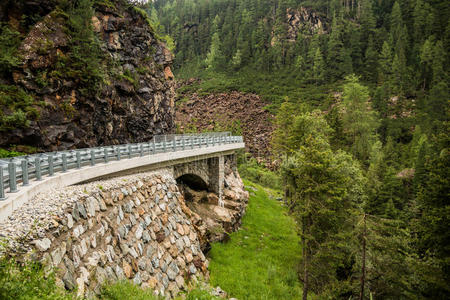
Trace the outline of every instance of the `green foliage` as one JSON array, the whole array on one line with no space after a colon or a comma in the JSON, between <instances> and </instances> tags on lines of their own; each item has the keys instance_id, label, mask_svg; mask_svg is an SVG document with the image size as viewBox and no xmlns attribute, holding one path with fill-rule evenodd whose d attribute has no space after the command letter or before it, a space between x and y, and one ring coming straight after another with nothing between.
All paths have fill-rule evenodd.
<instances>
[{"instance_id":1,"label":"green foliage","mask_svg":"<svg viewBox=\"0 0 450 300\"><path fill-rule=\"evenodd\" d=\"M422 283L422 291L424 296L432 298L440 298L449 293L449 286L445 283L450 280L448 271L450 267L450 259L449 255L450 251L450 236L448 230L450 211L450 206L448 202L450 193L449 190L450 185L449 181L450 175L449 171L450 157L450 153L449 122L445 122L441 132L438 132L432 139L433 144L428 151L430 155L419 155L422 162L421 175L416 182L417 188L416 196L418 213L415 222L411 223L416 228L417 236L417 245L418 253L421 258L422 265L420 269L425 279Z\"/></svg>"},{"instance_id":2,"label":"green foliage","mask_svg":"<svg viewBox=\"0 0 450 300\"><path fill-rule=\"evenodd\" d=\"M120 281L113 284L108 284L103 287L100 294L99 299L108 300L120 300L124 299L147 300L157 300L161 298L154 295L152 289L143 289L129 281Z\"/></svg>"},{"instance_id":3,"label":"green foliage","mask_svg":"<svg viewBox=\"0 0 450 300\"><path fill-rule=\"evenodd\" d=\"M414 261L415 257L411 256L410 239L409 233L398 220L386 218L366 214L362 214L358 216L355 224L354 233L357 239L352 241L359 243L355 246L360 250L355 253L355 264L353 267L354 276L360 278L361 274L363 259L365 260L365 286L364 299L368 299L372 293L382 299L418 299L416 291L413 288L413 283ZM360 294L360 282L353 282L353 288L354 294ZM362 244L365 248L365 257L362 257L363 253Z\"/></svg>"},{"instance_id":4,"label":"green foliage","mask_svg":"<svg viewBox=\"0 0 450 300\"><path fill-rule=\"evenodd\" d=\"M165 42L167 47L170 51L174 51L175 45L173 38L169 35L164 33L164 26L161 25L156 11L151 2L149 2L141 8L133 5L133 10L137 12L148 24L151 31L155 36L156 38Z\"/></svg>"},{"instance_id":5,"label":"green foliage","mask_svg":"<svg viewBox=\"0 0 450 300\"><path fill-rule=\"evenodd\" d=\"M378 122L376 114L369 104L369 92L368 88L360 84L358 77L352 75L347 77L346 78L346 82L343 87L343 124L345 129L345 133L350 137L351 151L354 156L361 161L365 161L368 159L370 150L372 145L376 139L376 133Z\"/></svg>"},{"instance_id":6,"label":"green foliage","mask_svg":"<svg viewBox=\"0 0 450 300\"><path fill-rule=\"evenodd\" d=\"M17 53L18 47L20 43L20 33L13 30L9 25L4 25L0 23L0 73L10 73L13 69L15 67L19 64L20 58Z\"/></svg>"},{"instance_id":7,"label":"green foliage","mask_svg":"<svg viewBox=\"0 0 450 300\"><path fill-rule=\"evenodd\" d=\"M243 180L247 186L252 186L250 199L246 214L243 218L241 230L231 234L229 243L214 243L210 252L211 261L209 269L210 269L211 282L213 286L218 285L229 293L231 297L236 297L240 299L299 299L301 290L296 272L296 266L300 258L299 241L295 231L296 225L292 218L286 215L286 209L268 195L275 193L271 191L265 191L262 187Z\"/></svg>"},{"instance_id":8,"label":"green foliage","mask_svg":"<svg viewBox=\"0 0 450 300\"><path fill-rule=\"evenodd\" d=\"M299 149L299 147L306 145L306 139L310 136L314 136L318 138L327 139L332 130L328 125L322 114L318 109L308 113L305 106L285 101L281 106L275 120L275 129L273 135L273 149L280 155L290 155Z\"/></svg>"},{"instance_id":9,"label":"green foliage","mask_svg":"<svg viewBox=\"0 0 450 300\"><path fill-rule=\"evenodd\" d=\"M317 293L326 294L332 294L335 286L340 285L339 294L348 292L345 287L345 281L349 279L346 275L341 278L336 275L341 267L346 265L346 261L352 259L349 255L351 248L345 242L351 238L353 224L352 211L363 195L363 177L358 165L348 154L339 151L335 153L332 152L326 140L308 133L302 146L290 157L284 160L282 166L283 181L287 183L289 206L301 228L300 235L303 247L303 255L301 267L304 294L306 294L311 290Z\"/></svg>"},{"instance_id":10,"label":"green foliage","mask_svg":"<svg viewBox=\"0 0 450 300\"><path fill-rule=\"evenodd\" d=\"M14 151L10 151L2 148L0 148L0 158L7 158L19 156L25 155L25 153L21 152Z\"/></svg>"},{"instance_id":11,"label":"green foliage","mask_svg":"<svg viewBox=\"0 0 450 300\"><path fill-rule=\"evenodd\" d=\"M224 63L224 58L222 52L222 45L219 36L217 32L213 34L211 43L210 50L207 55L206 58L205 62L207 66L207 69L211 69L214 70L222 68Z\"/></svg>"},{"instance_id":12,"label":"green foliage","mask_svg":"<svg viewBox=\"0 0 450 300\"><path fill-rule=\"evenodd\" d=\"M252 158L245 158L244 160L239 162L238 169L241 176L251 181L273 189L281 189L281 183L279 175L275 172L271 171L257 163L256 159Z\"/></svg>"},{"instance_id":13,"label":"green foliage","mask_svg":"<svg viewBox=\"0 0 450 300\"><path fill-rule=\"evenodd\" d=\"M50 74L59 79L68 79L73 80L77 83L79 91L84 95L95 95L99 90L100 85L105 81L105 67L104 63L105 58L101 50L99 41L93 30L91 22L94 12L94 1L90 0L81 0L74 2L62 2L60 15L66 18L67 29L66 32L70 37L69 50L67 54L63 56L59 56L54 71Z\"/></svg>"},{"instance_id":14,"label":"green foliage","mask_svg":"<svg viewBox=\"0 0 450 300\"><path fill-rule=\"evenodd\" d=\"M75 295L70 293L59 287L55 284L54 274L47 274L40 264L31 262L24 263L20 263L6 257L2 257L0 260L0 299L10 300L36 300L40 299L47 300L53 300L76 299Z\"/></svg>"},{"instance_id":15,"label":"green foliage","mask_svg":"<svg viewBox=\"0 0 450 300\"><path fill-rule=\"evenodd\" d=\"M36 120L39 115L37 110L35 107L35 103L33 97L27 93L22 88L11 85L0 85L0 106L2 109L0 112L0 132L3 131L15 128L21 128L29 126L30 120Z\"/></svg>"},{"instance_id":16,"label":"green foliage","mask_svg":"<svg viewBox=\"0 0 450 300\"><path fill-rule=\"evenodd\" d=\"M184 299L189 300L220 300L221 298L213 296L206 290L198 288L195 289L191 290L190 290Z\"/></svg>"}]
</instances>

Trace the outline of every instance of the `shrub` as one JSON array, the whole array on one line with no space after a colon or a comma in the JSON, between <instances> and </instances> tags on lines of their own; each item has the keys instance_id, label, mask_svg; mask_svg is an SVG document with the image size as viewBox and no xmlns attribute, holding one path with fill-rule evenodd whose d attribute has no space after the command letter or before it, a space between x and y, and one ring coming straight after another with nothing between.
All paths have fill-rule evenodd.
<instances>
[{"instance_id":1,"label":"shrub","mask_svg":"<svg viewBox=\"0 0 450 300\"><path fill-rule=\"evenodd\" d=\"M110 300L121 300L125 299L144 300L156 300L161 298L154 295L152 289L143 289L129 281L121 281L116 283L112 284L105 285L102 290L99 299Z\"/></svg>"},{"instance_id":2,"label":"shrub","mask_svg":"<svg viewBox=\"0 0 450 300\"><path fill-rule=\"evenodd\" d=\"M25 153L14 151L9 151L5 149L0 148L0 158L7 158L19 156L25 155Z\"/></svg>"},{"instance_id":3,"label":"shrub","mask_svg":"<svg viewBox=\"0 0 450 300\"><path fill-rule=\"evenodd\" d=\"M244 160L240 159L238 169L241 176L246 179L251 181L273 189L281 189L281 184L279 175L272 171L271 171L257 163L257 162L254 158Z\"/></svg>"},{"instance_id":4,"label":"shrub","mask_svg":"<svg viewBox=\"0 0 450 300\"><path fill-rule=\"evenodd\" d=\"M42 266L38 263L32 262L20 263L8 258L2 257L0 260L0 299L10 300L56 300L75 299L75 295L57 286L55 280L53 273L46 275Z\"/></svg>"},{"instance_id":5,"label":"shrub","mask_svg":"<svg viewBox=\"0 0 450 300\"><path fill-rule=\"evenodd\" d=\"M29 125L30 120L34 120L38 118L38 112L34 106L35 102L33 97L25 92L23 89L16 86L8 85L0 85L0 106L2 109L0 112L0 131L3 131L15 128L26 127Z\"/></svg>"},{"instance_id":6,"label":"shrub","mask_svg":"<svg viewBox=\"0 0 450 300\"><path fill-rule=\"evenodd\" d=\"M14 67L18 65L19 61L20 61L17 55L17 49L19 45L20 41L20 36L19 32L12 30L9 26L0 24L0 73L9 73Z\"/></svg>"}]
</instances>

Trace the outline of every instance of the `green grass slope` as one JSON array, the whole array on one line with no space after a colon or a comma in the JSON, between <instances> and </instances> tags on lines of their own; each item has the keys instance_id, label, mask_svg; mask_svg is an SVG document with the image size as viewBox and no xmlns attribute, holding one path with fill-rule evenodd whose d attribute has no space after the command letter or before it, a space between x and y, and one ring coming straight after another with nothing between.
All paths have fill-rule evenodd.
<instances>
[{"instance_id":1,"label":"green grass slope","mask_svg":"<svg viewBox=\"0 0 450 300\"><path fill-rule=\"evenodd\" d=\"M213 244L210 254L211 260L210 265L211 285L218 285L230 294L228 295L240 299L298 299L302 296L296 270L301 254L299 239L296 233L296 225L292 218L288 215L286 209L279 204L276 200L269 198L268 193L273 193L269 190L265 191L262 187L245 181L246 186L254 186L257 191L249 190L251 194L247 211L240 230L232 234L229 242Z\"/></svg>"}]
</instances>

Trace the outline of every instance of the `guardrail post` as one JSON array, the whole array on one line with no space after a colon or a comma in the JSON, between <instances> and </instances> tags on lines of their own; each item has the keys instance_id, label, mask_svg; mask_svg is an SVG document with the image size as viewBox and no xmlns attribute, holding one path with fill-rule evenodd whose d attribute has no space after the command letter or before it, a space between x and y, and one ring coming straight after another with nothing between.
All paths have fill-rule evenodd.
<instances>
[{"instance_id":1,"label":"guardrail post","mask_svg":"<svg viewBox=\"0 0 450 300\"><path fill-rule=\"evenodd\" d=\"M39 181L42 179L41 166L40 158L38 157L36 157L35 160L35 172L36 180Z\"/></svg>"},{"instance_id":2,"label":"guardrail post","mask_svg":"<svg viewBox=\"0 0 450 300\"><path fill-rule=\"evenodd\" d=\"M164 152L166 152L167 144L166 135L164 135L163 146Z\"/></svg>"},{"instance_id":3,"label":"guardrail post","mask_svg":"<svg viewBox=\"0 0 450 300\"><path fill-rule=\"evenodd\" d=\"M94 166L95 164L95 150L91 149L90 154L90 162L91 166Z\"/></svg>"},{"instance_id":4,"label":"guardrail post","mask_svg":"<svg viewBox=\"0 0 450 300\"><path fill-rule=\"evenodd\" d=\"M62 156L62 172L66 172L67 170L67 157L65 153L63 153Z\"/></svg>"},{"instance_id":5,"label":"guardrail post","mask_svg":"<svg viewBox=\"0 0 450 300\"><path fill-rule=\"evenodd\" d=\"M10 192L13 193L19 191L17 190L16 171L16 166L14 162L10 162L8 165L9 180Z\"/></svg>"},{"instance_id":6,"label":"guardrail post","mask_svg":"<svg viewBox=\"0 0 450 300\"><path fill-rule=\"evenodd\" d=\"M120 161L121 159L121 151L120 146L116 147L115 148L116 153L117 157L117 160Z\"/></svg>"},{"instance_id":7,"label":"guardrail post","mask_svg":"<svg viewBox=\"0 0 450 300\"><path fill-rule=\"evenodd\" d=\"M143 144L141 144L140 147L140 156L142 157L144 153Z\"/></svg>"},{"instance_id":8,"label":"guardrail post","mask_svg":"<svg viewBox=\"0 0 450 300\"><path fill-rule=\"evenodd\" d=\"M183 136L182 139L182 149L185 150L185 136Z\"/></svg>"},{"instance_id":9,"label":"guardrail post","mask_svg":"<svg viewBox=\"0 0 450 300\"><path fill-rule=\"evenodd\" d=\"M173 143L172 147L173 145L173 152L177 151L176 150L176 137L175 134L172 142Z\"/></svg>"},{"instance_id":10,"label":"guardrail post","mask_svg":"<svg viewBox=\"0 0 450 300\"><path fill-rule=\"evenodd\" d=\"M22 175L22 185L25 186L29 185L28 163L29 162L25 159L21 161Z\"/></svg>"},{"instance_id":11,"label":"guardrail post","mask_svg":"<svg viewBox=\"0 0 450 300\"><path fill-rule=\"evenodd\" d=\"M153 138L152 147L152 154L155 154L156 152L156 143L155 138Z\"/></svg>"},{"instance_id":12,"label":"guardrail post","mask_svg":"<svg viewBox=\"0 0 450 300\"><path fill-rule=\"evenodd\" d=\"M76 153L76 161L77 169L80 169L81 167L81 154L78 150Z\"/></svg>"},{"instance_id":13,"label":"guardrail post","mask_svg":"<svg viewBox=\"0 0 450 300\"><path fill-rule=\"evenodd\" d=\"M108 155L108 150L105 146L104 151L104 162L107 163L109 162Z\"/></svg>"},{"instance_id":14,"label":"guardrail post","mask_svg":"<svg viewBox=\"0 0 450 300\"><path fill-rule=\"evenodd\" d=\"M132 145L128 145L128 154L129 158L132 158Z\"/></svg>"},{"instance_id":15,"label":"guardrail post","mask_svg":"<svg viewBox=\"0 0 450 300\"><path fill-rule=\"evenodd\" d=\"M0 167L0 201L6 199L5 196L4 182L3 177L3 167Z\"/></svg>"},{"instance_id":16,"label":"guardrail post","mask_svg":"<svg viewBox=\"0 0 450 300\"><path fill-rule=\"evenodd\" d=\"M194 148L193 141L193 136L190 136L189 138L190 142L190 146L192 150Z\"/></svg>"},{"instance_id":17,"label":"guardrail post","mask_svg":"<svg viewBox=\"0 0 450 300\"><path fill-rule=\"evenodd\" d=\"M49 172L48 176L53 176L54 174L53 160L53 156L50 154L48 157L48 168Z\"/></svg>"}]
</instances>

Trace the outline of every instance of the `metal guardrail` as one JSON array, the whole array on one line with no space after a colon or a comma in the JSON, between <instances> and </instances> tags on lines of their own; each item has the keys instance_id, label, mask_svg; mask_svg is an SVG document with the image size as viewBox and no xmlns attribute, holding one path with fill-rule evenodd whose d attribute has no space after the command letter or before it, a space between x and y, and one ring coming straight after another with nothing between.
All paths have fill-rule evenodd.
<instances>
[{"instance_id":1,"label":"metal guardrail","mask_svg":"<svg viewBox=\"0 0 450 300\"><path fill-rule=\"evenodd\" d=\"M85 166L93 166L99 163L105 163L160 153L172 152L191 149L212 147L218 145L244 142L242 136L232 136L230 132L215 132L213 133L190 134L176 135L162 135L154 136L150 142L142 143L107 146L55 152L30 155L4 159L0 159L0 201L6 200L7 193L14 193L19 191L19 186L26 186L30 184L30 180L40 181L45 176L55 176L56 173L61 173L73 169L80 169Z\"/></svg>"}]
</instances>

